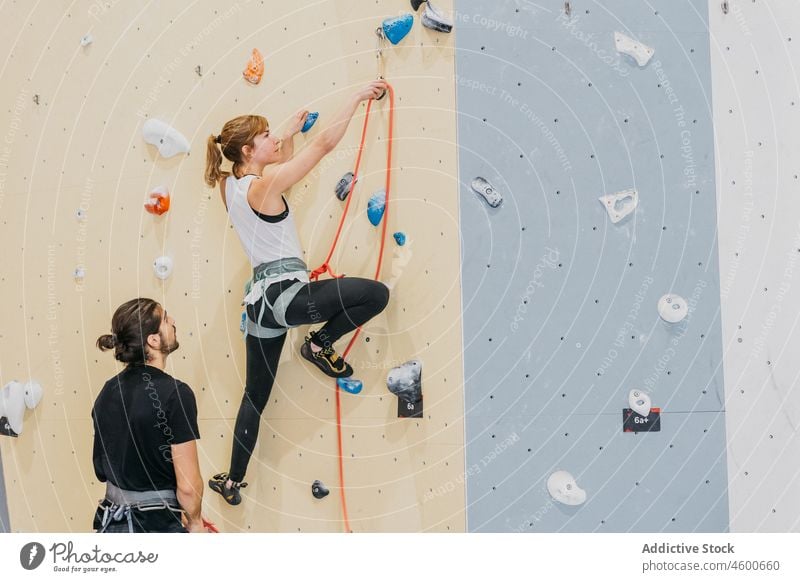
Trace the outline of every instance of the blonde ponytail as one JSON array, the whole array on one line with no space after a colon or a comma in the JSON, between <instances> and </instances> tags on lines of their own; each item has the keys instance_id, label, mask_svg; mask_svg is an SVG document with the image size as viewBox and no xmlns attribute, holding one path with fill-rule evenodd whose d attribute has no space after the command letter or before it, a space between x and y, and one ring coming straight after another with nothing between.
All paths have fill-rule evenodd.
<instances>
[{"instance_id":1,"label":"blonde ponytail","mask_svg":"<svg viewBox=\"0 0 800 582\"><path fill-rule=\"evenodd\" d=\"M216 187L221 179L227 175L227 172L222 173L221 166L223 157L214 135L210 135L207 139L207 161L205 175L205 182L211 187Z\"/></svg>"},{"instance_id":2,"label":"blonde ponytail","mask_svg":"<svg viewBox=\"0 0 800 582\"><path fill-rule=\"evenodd\" d=\"M205 173L205 181L209 186L214 187L223 179L227 178L232 172L221 171L223 157L232 162L234 166L244 163L242 148L246 145L254 146L254 140L255 136L267 130L269 125L265 117L254 115L243 115L230 120L224 125L218 141L216 135L210 135L207 139L207 161Z\"/></svg>"}]
</instances>

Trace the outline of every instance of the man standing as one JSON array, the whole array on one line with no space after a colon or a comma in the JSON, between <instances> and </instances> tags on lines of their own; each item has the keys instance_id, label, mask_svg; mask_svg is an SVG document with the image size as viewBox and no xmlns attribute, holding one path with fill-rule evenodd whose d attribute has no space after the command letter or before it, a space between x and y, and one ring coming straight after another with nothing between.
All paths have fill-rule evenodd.
<instances>
[{"instance_id":1,"label":"man standing","mask_svg":"<svg viewBox=\"0 0 800 582\"><path fill-rule=\"evenodd\" d=\"M96 346L103 351L114 349L115 359L128 365L121 373L107 381L95 401L92 411L94 438L93 462L97 478L107 485L105 498L96 510L93 527L99 532L205 532L201 512L203 484L200 473L196 444L199 435L195 397L190 387L164 372L167 356L179 347L174 319L153 299L139 298L126 302L117 309L112 318L112 333L100 336Z\"/></svg>"}]
</instances>

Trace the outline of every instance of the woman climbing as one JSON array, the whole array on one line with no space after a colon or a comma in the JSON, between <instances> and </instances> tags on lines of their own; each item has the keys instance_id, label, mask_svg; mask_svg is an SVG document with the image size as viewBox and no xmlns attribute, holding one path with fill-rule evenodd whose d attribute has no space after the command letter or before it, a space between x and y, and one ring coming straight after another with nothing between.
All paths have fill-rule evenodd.
<instances>
[{"instance_id":1,"label":"woman climbing","mask_svg":"<svg viewBox=\"0 0 800 582\"><path fill-rule=\"evenodd\" d=\"M379 98L387 88L386 81L374 81L352 95L327 127L302 150L294 155L293 138L304 125L309 112L301 109L292 119L288 130L281 139L272 133L265 117L253 115L239 116L227 122L219 135L208 136L205 182L212 187L219 185L222 200L254 271L245 296L246 314L246 384L235 424L229 472L215 475L209 480L209 488L221 494L227 503L235 506L241 502L240 488L246 486L243 479L258 436L260 416L267 402L276 376L279 359L289 327L326 322L316 331L311 331L299 348L301 356L327 375L335 378L352 376L353 370L332 347L336 341L383 311L389 300L389 290L383 283L369 279L353 277L310 282L294 219L283 193L300 181L339 143L361 101ZM223 156L233 164L231 173L220 170Z\"/></svg>"}]
</instances>

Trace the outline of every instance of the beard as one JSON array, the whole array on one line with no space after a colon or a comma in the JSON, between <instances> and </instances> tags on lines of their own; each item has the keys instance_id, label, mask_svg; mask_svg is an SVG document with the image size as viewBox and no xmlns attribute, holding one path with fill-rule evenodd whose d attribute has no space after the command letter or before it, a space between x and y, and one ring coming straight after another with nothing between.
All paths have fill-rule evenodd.
<instances>
[{"instance_id":1,"label":"beard","mask_svg":"<svg viewBox=\"0 0 800 582\"><path fill-rule=\"evenodd\" d=\"M164 354L165 356L170 354L177 350L180 346L176 336L172 343L168 342L166 337L161 333L161 346L159 349L160 353Z\"/></svg>"}]
</instances>

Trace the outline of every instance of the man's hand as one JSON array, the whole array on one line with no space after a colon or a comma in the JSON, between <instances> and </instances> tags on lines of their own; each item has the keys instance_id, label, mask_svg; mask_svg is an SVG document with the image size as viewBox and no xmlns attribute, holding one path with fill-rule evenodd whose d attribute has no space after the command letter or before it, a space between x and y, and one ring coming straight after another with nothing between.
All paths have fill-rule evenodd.
<instances>
[{"instance_id":1,"label":"man's hand","mask_svg":"<svg viewBox=\"0 0 800 582\"><path fill-rule=\"evenodd\" d=\"M204 524L202 519L198 520L194 520L187 524L186 528L189 533L208 533L208 530Z\"/></svg>"}]
</instances>

